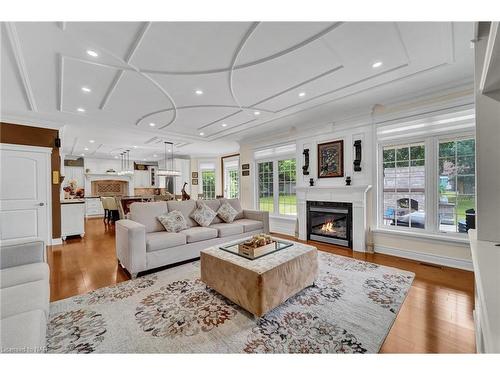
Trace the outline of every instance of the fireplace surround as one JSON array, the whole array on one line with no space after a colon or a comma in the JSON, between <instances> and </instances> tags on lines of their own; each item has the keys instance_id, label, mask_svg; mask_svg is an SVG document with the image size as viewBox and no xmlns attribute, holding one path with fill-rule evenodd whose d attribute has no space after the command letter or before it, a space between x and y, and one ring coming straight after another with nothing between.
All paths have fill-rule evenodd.
<instances>
[{"instance_id":1,"label":"fireplace surround","mask_svg":"<svg viewBox=\"0 0 500 375\"><path fill-rule=\"evenodd\" d=\"M307 201L307 239L310 240L318 241L352 248L352 203L341 202Z\"/></svg>"}]
</instances>

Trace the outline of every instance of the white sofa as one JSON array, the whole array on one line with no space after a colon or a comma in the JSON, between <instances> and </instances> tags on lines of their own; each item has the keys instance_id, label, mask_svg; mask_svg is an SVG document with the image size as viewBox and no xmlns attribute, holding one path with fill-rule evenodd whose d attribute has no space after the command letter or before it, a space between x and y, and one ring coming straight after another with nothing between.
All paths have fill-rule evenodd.
<instances>
[{"instance_id":1,"label":"white sofa","mask_svg":"<svg viewBox=\"0 0 500 375\"><path fill-rule=\"evenodd\" d=\"M41 352L45 350L46 340L46 330L49 314L50 285L49 280L49 268L45 260L45 245L43 240L37 239L29 240L9 240L0 242L0 293L1 313L0 328L1 344L0 351L8 353L19 352Z\"/></svg>"},{"instance_id":2,"label":"white sofa","mask_svg":"<svg viewBox=\"0 0 500 375\"><path fill-rule=\"evenodd\" d=\"M140 272L197 258L200 256L200 251L208 247L228 242L260 233L269 233L269 213L264 211L242 210L238 199L217 199L215 200L189 201L169 201L138 203L133 203L130 207L129 219L116 221L116 249L118 261L130 274L134 279ZM233 223L225 223L217 216L209 227L200 227L190 216L197 206L202 202L217 212L222 202L226 201L239 212ZM168 233L156 217L172 210L181 211L188 223L189 228L178 233Z\"/></svg>"}]
</instances>

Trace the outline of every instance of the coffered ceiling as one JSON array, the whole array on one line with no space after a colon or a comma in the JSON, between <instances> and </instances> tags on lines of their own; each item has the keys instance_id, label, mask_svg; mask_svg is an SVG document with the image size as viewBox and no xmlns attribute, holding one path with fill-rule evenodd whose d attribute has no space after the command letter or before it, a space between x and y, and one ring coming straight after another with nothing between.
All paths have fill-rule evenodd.
<instances>
[{"instance_id":1,"label":"coffered ceiling","mask_svg":"<svg viewBox=\"0 0 500 375\"><path fill-rule=\"evenodd\" d=\"M286 125L285 119L327 108L330 122L356 109L365 110L374 105L435 89L473 82L472 23L272 22L136 22L2 23L1 68L1 114L4 121L34 124L64 126L63 151L68 154L112 157L126 149L132 149L132 157L152 159L162 151L164 139L176 143L176 152L191 155L213 155L236 151L240 138L275 130ZM310 126L305 120L300 126Z\"/></svg>"}]
</instances>

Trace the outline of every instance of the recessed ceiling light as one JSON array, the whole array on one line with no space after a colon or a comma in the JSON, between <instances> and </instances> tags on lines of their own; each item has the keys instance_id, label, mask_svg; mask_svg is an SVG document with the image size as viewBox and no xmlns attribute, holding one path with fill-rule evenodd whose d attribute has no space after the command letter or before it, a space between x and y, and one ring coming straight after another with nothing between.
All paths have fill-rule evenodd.
<instances>
[{"instance_id":1,"label":"recessed ceiling light","mask_svg":"<svg viewBox=\"0 0 500 375\"><path fill-rule=\"evenodd\" d=\"M88 55L92 56L93 57L98 57L98 53L96 51L92 50L91 51L90 49L86 51Z\"/></svg>"},{"instance_id":2,"label":"recessed ceiling light","mask_svg":"<svg viewBox=\"0 0 500 375\"><path fill-rule=\"evenodd\" d=\"M156 124L152 122L149 124L151 127L154 127Z\"/></svg>"},{"instance_id":3,"label":"recessed ceiling light","mask_svg":"<svg viewBox=\"0 0 500 375\"><path fill-rule=\"evenodd\" d=\"M87 92L85 93L90 93L91 91L91 89L87 87L82 87L82 89L81 87L82 91Z\"/></svg>"},{"instance_id":4,"label":"recessed ceiling light","mask_svg":"<svg viewBox=\"0 0 500 375\"><path fill-rule=\"evenodd\" d=\"M157 157L157 154L154 154L153 157Z\"/></svg>"},{"instance_id":5,"label":"recessed ceiling light","mask_svg":"<svg viewBox=\"0 0 500 375\"><path fill-rule=\"evenodd\" d=\"M381 66L382 66L383 63L380 61L378 61L372 64L373 69L374 68L377 68Z\"/></svg>"},{"instance_id":6,"label":"recessed ceiling light","mask_svg":"<svg viewBox=\"0 0 500 375\"><path fill-rule=\"evenodd\" d=\"M254 114L255 115L257 116L260 115L260 111L255 111Z\"/></svg>"},{"instance_id":7,"label":"recessed ceiling light","mask_svg":"<svg viewBox=\"0 0 500 375\"><path fill-rule=\"evenodd\" d=\"M90 149L87 147L85 147L84 150L87 151Z\"/></svg>"},{"instance_id":8,"label":"recessed ceiling light","mask_svg":"<svg viewBox=\"0 0 500 375\"><path fill-rule=\"evenodd\" d=\"M297 95L300 97L303 97L307 94L305 92L301 92Z\"/></svg>"},{"instance_id":9,"label":"recessed ceiling light","mask_svg":"<svg viewBox=\"0 0 500 375\"><path fill-rule=\"evenodd\" d=\"M85 112L85 109L81 108L77 108L77 111L82 113Z\"/></svg>"},{"instance_id":10,"label":"recessed ceiling light","mask_svg":"<svg viewBox=\"0 0 500 375\"><path fill-rule=\"evenodd\" d=\"M172 150L170 149L168 149L168 152L172 152Z\"/></svg>"},{"instance_id":11,"label":"recessed ceiling light","mask_svg":"<svg viewBox=\"0 0 500 375\"><path fill-rule=\"evenodd\" d=\"M143 160L144 161L146 161L145 157Z\"/></svg>"},{"instance_id":12,"label":"recessed ceiling light","mask_svg":"<svg viewBox=\"0 0 500 375\"><path fill-rule=\"evenodd\" d=\"M134 145L133 148L138 148L138 146L136 145Z\"/></svg>"},{"instance_id":13,"label":"recessed ceiling light","mask_svg":"<svg viewBox=\"0 0 500 375\"><path fill-rule=\"evenodd\" d=\"M116 159L118 159L118 156L116 155L113 157Z\"/></svg>"},{"instance_id":14,"label":"recessed ceiling light","mask_svg":"<svg viewBox=\"0 0 500 375\"><path fill-rule=\"evenodd\" d=\"M222 127L226 127L227 125L228 124L224 123L223 122Z\"/></svg>"},{"instance_id":15,"label":"recessed ceiling light","mask_svg":"<svg viewBox=\"0 0 500 375\"><path fill-rule=\"evenodd\" d=\"M94 140L89 140L90 143L94 143L96 141Z\"/></svg>"},{"instance_id":16,"label":"recessed ceiling light","mask_svg":"<svg viewBox=\"0 0 500 375\"><path fill-rule=\"evenodd\" d=\"M80 154L81 156L85 156L85 154L83 153Z\"/></svg>"},{"instance_id":17,"label":"recessed ceiling light","mask_svg":"<svg viewBox=\"0 0 500 375\"><path fill-rule=\"evenodd\" d=\"M200 132L199 135L202 136L204 135L204 132Z\"/></svg>"},{"instance_id":18,"label":"recessed ceiling light","mask_svg":"<svg viewBox=\"0 0 500 375\"><path fill-rule=\"evenodd\" d=\"M202 95L203 93L203 91L199 89L198 88L195 92L196 95Z\"/></svg>"}]
</instances>

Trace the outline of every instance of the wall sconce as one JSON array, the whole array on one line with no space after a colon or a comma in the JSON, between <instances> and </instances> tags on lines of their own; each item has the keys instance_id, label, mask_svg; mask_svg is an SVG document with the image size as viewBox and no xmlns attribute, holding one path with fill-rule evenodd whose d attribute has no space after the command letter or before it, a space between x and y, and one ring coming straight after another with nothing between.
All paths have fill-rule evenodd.
<instances>
[{"instance_id":1,"label":"wall sconce","mask_svg":"<svg viewBox=\"0 0 500 375\"><path fill-rule=\"evenodd\" d=\"M361 140L357 140L354 142L355 156L353 164L355 173L356 172L358 172L362 170L361 166L362 154L361 144Z\"/></svg>"},{"instance_id":2,"label":"wall sconce","mask_svg":"<svg viewBox=\"0 0 500 375\"><path fill-rule=\"evenodd\" d=\"M304 149L303 151L304 159L304 163L302 167L303 171L303 175L309 175L309 149Z\"/></svg>"}]
</instances>

